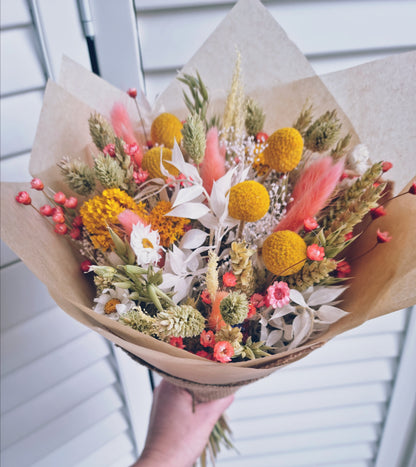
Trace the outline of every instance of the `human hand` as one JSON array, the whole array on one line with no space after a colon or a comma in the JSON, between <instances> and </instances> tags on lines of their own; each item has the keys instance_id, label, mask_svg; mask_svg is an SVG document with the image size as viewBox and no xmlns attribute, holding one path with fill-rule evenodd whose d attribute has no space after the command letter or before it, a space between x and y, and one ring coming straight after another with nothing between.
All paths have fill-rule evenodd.
<instances>
[{"instance_id":1,"label":"human hand","mask_svg":"<svg viewBox=\"0 0 416 467\"><path fill-rule=\"evenodd\" d=\"M192 466L202 452L206 445L210 434L219 417L227 409L234 399L233 395L217 400L197 404L193 413L192 396L185 390L175 386L163 379L161 384L155 389L147 437L145 447L140 458L132 467L185 467Z\"/></svg>"}]
</instances>

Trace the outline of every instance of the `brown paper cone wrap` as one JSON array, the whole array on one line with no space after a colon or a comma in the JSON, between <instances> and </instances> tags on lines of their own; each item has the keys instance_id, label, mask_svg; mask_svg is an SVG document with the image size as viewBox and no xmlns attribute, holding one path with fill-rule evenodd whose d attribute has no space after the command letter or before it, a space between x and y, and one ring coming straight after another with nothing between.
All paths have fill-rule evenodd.
<instances>
[{"instance_id":1,"label":"brown paper cone wrap","mask_svg":"<svg viewBox=\"0 0 416 467\"><path fill-rule=\"evenodd\" d=\"M94 288L79 269L80 258L69 241L54 233L52 225L32 208L18 204L13 198L20 190L28 190L27 184L3 183L1 187L1 237L47 287L57 304L71 316L122 348L139 362L156 371L174 384L187 388L200 401L214 399L232 393L240 387L267 376L277 369L302 358L337 335L361 324L366 320L416 304L416 197L409 194L394 200L387 205L388 215L373 222L349 251L350 260L371 248L375 244L377 228L393 235L392 242L380 245L367 255L352 262L353 278L340 306L350 313L332 326L318 338L296 349L252 361L224 364L207 360L140 333L93 311ZM359 142L360 127L351 122L319 78L314 75L306 60L264 8L256 1L241 0L185 68L192 73L197 68L210 89L229 89L234 61L234 44L242 51L244 75L250 86L249 92L261 102L267 113L266 128L270 131L293 123L307 97L312 98L317 114L336 108L345 130L351 132L354 144ZM133 118L137 119L134 108L124 93L66 59L60 81L64 87L48 82L30 164L31 172L57 191L65 187L56 164L63 156L91 159L92 147L87 121L91 112L97 110L108 118L112 103L120 100L126 104ZM416 174L416 164L413 151L416 132L415 120L412 116L416 96L414 81L407 75L401 80L401 105L387 109L392 120L380 115L380 108L373 114L370 108L365 109L372 124L365 129L366 142L378 141L379 135L389 131L396 138L413 141L413 144L400 144L401 154L393 153L394 142L388 141L374 156L375 160L389 160L406 164L406 170L393 173L396 186L403 187L410 177ZM185 115L179 85L175 82L161 96L157 104L162 109L177 112L179 117ZM46 202L41 193L29 190L35 206L40 206ZM394 71L409 62L409 54L402 60L394 58ZM364 94L367 100L378 100L371 93L371 83L367 83ZM340 78L351 93L351 82L346 71ZM260 41L263 53L260 61L254 45ZM390 121L405 122L402 127L391 129ZM338 94L342 93L333 77L329 80ZM265 64L268 73L252 73ZM389 60L384 62L383 73L389 75ZM362 74L370 81L366 66L361 66ZM214 107L224 101L217 97ZM415 64L416 53L410 57ZM353 97L359 105L359 95ZM235 41L231 48L229 37Z\"/></svg>"}]
</instances>

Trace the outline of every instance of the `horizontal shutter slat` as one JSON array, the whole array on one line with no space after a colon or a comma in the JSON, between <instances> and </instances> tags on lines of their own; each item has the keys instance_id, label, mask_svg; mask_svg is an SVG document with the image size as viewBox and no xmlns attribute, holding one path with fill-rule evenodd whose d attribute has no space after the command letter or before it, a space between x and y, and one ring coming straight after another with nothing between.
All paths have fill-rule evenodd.
<instances>
[{"instance_id":1,"label":"horizontal shutter slat","mask_svg":"<svg viewBox=\"0 0 416 467\"><path fill-rule=\"evenodd\" d=\"M34 464L33 467L55 467L59 465L61 467L73 467L76 463L81 461L91 455L95 450L99 449L104 445L128 429L128 423L125 417L121 411L117 411L99 421L84 431L77 434L74 438L67 440L67 442Z\"/></svg>"},{"instance_id":2,"label":"horizontal shutter slat","mask_svg":"<svg viewBox=\"0 0 416 467\"><path fill-rule=\"evenodd\" d=\"M73 407L78 405L83 401L93 396L100 391L116 382L116 376L109 362L105 360L101 360L93 365L79 372L67 379L43 392L34 398L22 404L18 407L4 414L1 420L1 449L7 447L44 425L61 416ZM28 413L36 414L36 417L27 417Z\"/></svg>"},{"instance_id":3,"label":"horizontal shutter slat","mask_svg":"<svg viewBox=\"0 0 416 467\"><path fill-rule=\"evenodd\" d=\"M74 438L83 431L93 426L99 421L119 409L124 405L116 387L110 387L99 393L75 407L71 411L60 417L4 450L1 454L2 465L12 466L19 465L19 467L28 466L41 459L70 440Z\"/></svg>"},{"instance_id":4,"label":"horizontal shutter slat","mask_svg":"<svg viewBox=\"0 0 416 467\"><path fill-rule=\"evenodd\" d=\"M109 355L110 351L109 345L102 337L93 332L89 332L84 335L69 342L64 344L54 351L5 376L1 381L1 402L2 412L6 412L24 403L81 370L104 358ZM38 377L42 374L42 378Z\"/></svg>"},{"instance_id":5,"label":"horizontal shutter slat","mask_svg":"<svg viewBox=\"0 0 416 467\"><path fill-rule=\"evenodd\" d=\"M56 349L75 338L87 333L87 328L63 312L60 308L55 307L19 325L8 330L3 333L1 345L2 351L1 359L2 363L1 374L4 375L19 368Z\"/></svg>"},{"instance_id":6,"label":"horizontal shutter slat","mask_svg":"<svg viewBox=\"0 0 416 467\"><path fill-rule=\"evenodd\" d=\"M45 84L45 76L43 71L35 49L35 34L32 26L27 26L29 27L12 30L1 31L0 35L1 43L1 95L5 94L21 92L38 88L43 88ZM20 54L16 61L16 51Z\"/></svg>"},{"instance_id":7,"label":"horizontal shutter slat","mask_svg":"<svg viewBox=\"0 0 416 467\"><path fill-rule=\"evenodd\" d=\"M34 138L42 104L43 91L34 91L2 98L1 101L1 157L27 152L32 146Z\"/></svg>"}]
</instances>

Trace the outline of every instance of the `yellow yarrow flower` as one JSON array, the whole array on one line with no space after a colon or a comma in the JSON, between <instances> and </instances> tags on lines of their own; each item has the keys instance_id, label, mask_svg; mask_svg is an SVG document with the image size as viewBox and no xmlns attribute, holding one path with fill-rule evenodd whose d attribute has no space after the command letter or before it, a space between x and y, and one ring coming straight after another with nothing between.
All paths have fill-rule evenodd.
<instances>
[{"instance_id":1,"label":"yellow yarrow flower","mask_svg":"<svg viewBox=\"0 0 416 467\"><path fill-rule=\"evenodd\" d=\"M162 153L162 159L164 168L173 176L176 177L179 173L178 169L168 162L172 160L172 150L168 148L158 146L149 150L144 154L142 162L142 168L149 173L150 178L160 178L164 179L166 178L161 171L160 165L161 151Z\"/></svg>"},{"instance_id":2,"label":"yellow yarrow flower","mask_svg":"<svg viewBox=\"0 0 416 467\"><path fill-rule=\"evenodd\" d=\"M251 181L244 181L234 186L230 190L229 203L228 207L230 216L236 219L248 222L253 222L262 218L268 211L270 204L270 200L269 195L265 187L258 182L250 180Z\"/></svg>"},{"instance_id":3,"label":"yellow yarrow flower","mask_svg":"<svg viewBox=\"0 0 416 467\"><path fill-rule=\"evenodd\" d=\"M128 209L139 215L142 219L146 219L147 215L144 203L137 203L125 192L117 188L104 190L101 195L96 196L83 204L80 211L84 226L90 235L92 241L95 248L107 251L112 248L113 244L108 228L110 226L112 227L119 226L118 215L125 210Z\"/></svg>"},{"instance_id":4,"label":"yellow yarrow flower","mask_svg":"<svg viewBox=\"0 0 416 467\"><path fill-rule=\"evenodd\" d=\"M182 139L182 135L181 131L183 126L181 122L177 117L172 114L168 113L161 113L153 122L151 128L151 138L154 144L163 145L168 148L173 149L175 139L179 145Z\"/></svg>"},{"instance_id":5,"label":"yellow yarrow flower","mask_svg":"<svg viewBox=\"0 0 416 467\"><path fill-rule=\"evenodd\" d=\"M307 247L305 242L299 235L292 231L287 230L275 232L267 237L263 244L262 251L263 260L266 267L269 271L278 276L287 276L295 273L302 269L307 259Z\"/></svg>"},{"instance_id":6,"label":"yellow yarrow flower","mask_svg":"<svg viewBox=\"0 0 416 467\"><path fill-rule=\"evenodd\" d=\"M168 247L173 243L184 235L185 231L185 226L190 223L190 219L164 215L172 209L172 204L166 200L158 202L149 215L149 221L153 229L158 231L160 238L160 244L164 247Z\"/></svg>"},{"instance_id":7,"label":"yellow yarrow flower","mask_svg":"<svg viewBox=\"0 0 416 467\"><path fill-rule=\"evenodd\" d=\"M274 132L267 140L267 146L264 152L264 163L278 172L285 173L292 171L297 166L301 159L303 151L303 139L299 131L294 128L283 128Z\"/></svg>"}]
</instances>

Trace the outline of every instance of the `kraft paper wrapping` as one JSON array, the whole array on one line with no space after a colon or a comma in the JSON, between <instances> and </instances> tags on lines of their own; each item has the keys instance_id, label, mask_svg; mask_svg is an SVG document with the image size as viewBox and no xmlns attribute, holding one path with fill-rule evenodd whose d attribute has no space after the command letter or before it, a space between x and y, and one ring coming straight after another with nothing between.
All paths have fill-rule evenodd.
<instances>
[{"instance_id":1,"label":"kraft paper wrapping","mask_svg":"<svg viewBox=\"0 0 416 467\"><path fill-rule=\"evenodd\" d=\"M56 303L71 316L119 346L172 381L193 391L202 400L220 397L242 385L266 376L277 368L302 358L335 336L361 324L366 320L416 304L416 198L408 194L387 204L388 215L373 222L354 245L349 260L373 246L377 227L393 236L392 242L381 245L364 257L352 263L354 277L341 305L350 313L333 325L319 338L296 349L253 361L225 364L209 361L133 330L93 311L94 288L79 270L79 257L68 241L54 233L51 225L30 207L20 205L13 200L16 193L27 188L24 184L3 183L1 189L1 237L48 288ZM223 103L224 91L230 87L236 45L242 52L243 76L247 86L247 92L262 103L267 114L266 131L293 124L307 96L315 103L316 114L336 107L345 131L352 132L354 142L363 141L376 148L373 160L390 160L394 165L392 172L397 189L402 189L416 171L416 159L412 150L415 146L416 125L413 113L416 106L416 86L411 77L416 61L416 53L408 53L329 75L321 79L316 76L307 61L265 9L256 1L241 0L186 66L184 71L198 70L215 98L214 106ZM57 190L64 188L56 163L64 156L90 159L93 151L87 121L91 112L97 111L108 117L114 101L123 101L132 117L137 120L136 111L126 93L115 88L66 58L63 66L59 84L48 82L30 164L30 172ZM176 80L158 99L155 107L185 115L179 84ZM44 204L41 194L31 191L35 205ZM386 81L394 93L393 99L387 90ZM262 49L262 59L257 54L258 43Z\"/></svg>"}]
</instances>

